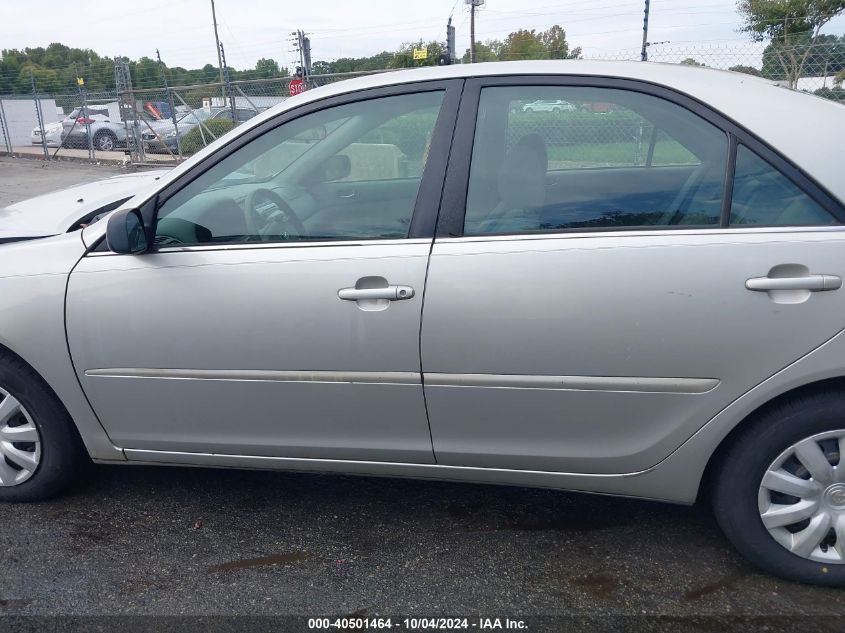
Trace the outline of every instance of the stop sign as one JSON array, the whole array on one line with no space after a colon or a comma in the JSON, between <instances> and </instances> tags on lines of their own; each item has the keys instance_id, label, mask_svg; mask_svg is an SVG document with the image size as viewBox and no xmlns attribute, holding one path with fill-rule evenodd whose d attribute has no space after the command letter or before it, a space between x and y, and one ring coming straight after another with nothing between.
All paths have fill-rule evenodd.
<instances>
[{"instance_id":1,"label":"stop sign","mask_svg":"<svg viewBox=\"0 0 845 633\"><path fill-rule=\"evenodd\" d=\"M301 93L305 91L305 84L302 78L295 78L290 81L289 89L291 97Z\"/></svg>"}]
</instances>

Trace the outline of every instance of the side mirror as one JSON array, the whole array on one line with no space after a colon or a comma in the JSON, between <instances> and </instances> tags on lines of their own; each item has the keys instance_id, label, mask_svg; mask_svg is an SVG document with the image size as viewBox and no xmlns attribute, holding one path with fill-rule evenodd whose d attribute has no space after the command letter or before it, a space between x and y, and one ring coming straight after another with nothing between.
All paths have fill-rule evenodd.
<instances>
[{"instance_id":1,"label":"side mirror","mask_svg":"<svg viewBox=\"0 0 845 633\"><path fill-rule=\"evenodd\" d=\"M345 155L334 155L323 163L319 169L319 176L318 180L321 182L331 182L343 179L347 177L351 174L351 162L349 157Z\"/></svg>"},{"instance_id":2,"label":"side mirror","mask_svg":"<svg viewBox=\"0 0 845 633\"><path fill-rule=\"evenodd\" d=\"M108 219L106 235L106 241L110 251L121 254L138 254L148 250L148 244L146 232L140 210L136 209L125 209L114 212Z\"/></svg>"}]
</instances>

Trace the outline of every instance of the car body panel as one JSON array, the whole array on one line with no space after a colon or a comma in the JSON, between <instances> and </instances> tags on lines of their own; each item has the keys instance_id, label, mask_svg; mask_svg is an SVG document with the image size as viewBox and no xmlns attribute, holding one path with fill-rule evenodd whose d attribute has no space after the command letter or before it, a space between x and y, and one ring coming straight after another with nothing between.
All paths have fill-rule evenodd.
<instances>
[{"instance_id":1,"label":"car body panel","mask_svg":"<svg viewBox=\"0 0 845 633\"><path fill-rule=\"evenodd\" d=\"M70 349L79 378L114 442L125 448L227 452L258 455L433 462L420 378L418 341L422 291L431 239L369 244L302 245L164 252L141 257L104 255L85 257L71 275L67 304ZM421 290L416 297L373 310L338 298L338 290L374 276ZM144 323L154 324L154 332L142 347L131 333L144 330ZM155 375L139 375L138 370L159 369ZM325 375L345 371L349 376ZM155 403L152 417L147 403Z\"/></svg>"},{"instance_id":2,"label":"car body panel","mask_svg":"<svg viewBox=\"0 0 845 633\"><path fill-rule=\"evenodd\" d=\"M78 382L67 349L64 325L64 296L69 272L86 251L79 232L36 241L6 244L0 252L0 344L19 356L38 372L61 400L79 430L86 447L91 455L103 460L124 460L124 455L107 437Z\"/></svg>"},{"instance_id":3,"label":"car body panel","mask_svg":"<svg viewBox=\"0 0 845 633\"><path fill-rule=\"evenodd\" d=\"M63 139L63 127L61 122L56 122L45 125L43 139L46 143L47 147L59 147ZM31 141L32 145L42 145L42 131L40 127L35 127L31 133Z\"/></svg>"},{"instance_id":4,"label":"car body panel","mask_svg":"<svg viewBox=\"0 0 845 633\"><path fill-rule=\"evenodd\" d=\"M825 342L845 327L845 292L819 292L794 305L745 288L747 278L766 276L773 267L786 263L805 264L812 272L845 276L845 229L768 229L587 233L550 236L437 239L430 260L421 344L427 406L438 464L589 473L622 473L644 470L664 459L720 410L776 372ZM479 374L497 379L480 382L472 379L448 385L431 385L427 378L432 373L465 376ZM670 390L648 383L654 378L715 381ZM522 384L501 379L506 375L522 376ZM599 382L594 377L616 377Z\"/></svg>"}]
</instances>

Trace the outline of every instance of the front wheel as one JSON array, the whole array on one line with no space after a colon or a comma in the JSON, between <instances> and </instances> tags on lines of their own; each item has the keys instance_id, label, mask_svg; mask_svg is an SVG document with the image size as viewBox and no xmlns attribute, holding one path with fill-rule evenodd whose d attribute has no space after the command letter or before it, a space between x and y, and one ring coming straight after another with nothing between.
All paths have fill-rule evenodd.
<instances>
[{"instance_id":1,"label":"front wheel","mask_svg":"<svg viewBox=\"0 0 845 633\"><path fill-rule=\"evenodd\" d=\"M845 586L845 395L833 392L805 396L784 402L765 411L740 434L724 455L714 488L713 507L717 520L728 538L747 559L770 573L792 580L820 585Z\"/></svg>"},{"instance_id":2,"label":"front wheel","mask_svg":"<svg viewBox=\"0 0 845 633\"><path fill-rule=\"evenodd\" d=\"M18 359L0 355L0 501L35 501L55 495L67 485L84 459L84 450L67 414L47 385L30 367Z\"/></svg>"}]
</instances>

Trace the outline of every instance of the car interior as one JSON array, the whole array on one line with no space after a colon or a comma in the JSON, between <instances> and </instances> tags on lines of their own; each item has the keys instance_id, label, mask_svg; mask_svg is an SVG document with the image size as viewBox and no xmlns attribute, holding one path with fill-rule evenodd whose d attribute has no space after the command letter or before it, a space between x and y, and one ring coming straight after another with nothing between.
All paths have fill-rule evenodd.
<instances>
[{"instance_id":1,"label":"car interior","mask_svg":"<svg viewBox=\"0 0 845 633\"><path fill-rule=\"evenodd\" d=\"M531 97L556 94L581 107L577 114L560 113L540 118L537 114L519 113L519 101L525 99L524 89L494 88L482 92L469 186L465 233L480 234L628 226L714 225L719 221L728 144L726 135L700 118L663 100L632 92L585 88L533 88ZM660 160L660 146L672 144L675 161ZM594 112L591 103L612 103L611 112ZM613 130L613 126L624 125L631 129ZM579 133L577 125L586 127L588 131Z\"/></svg>"},{"instance_id":2,"label":"car interior","mask_svg":"<svg viewBox=\"0 0 845 633\"><path fill-rule=\"evenodd\" d=\"M442 91L432 91L350 104L305 115L271 131L249 143L198 177L159 208L155 244L165 246L219 242L399 238L407 236L428 148L443 95Z\"/></svg>"}]
</instances>

